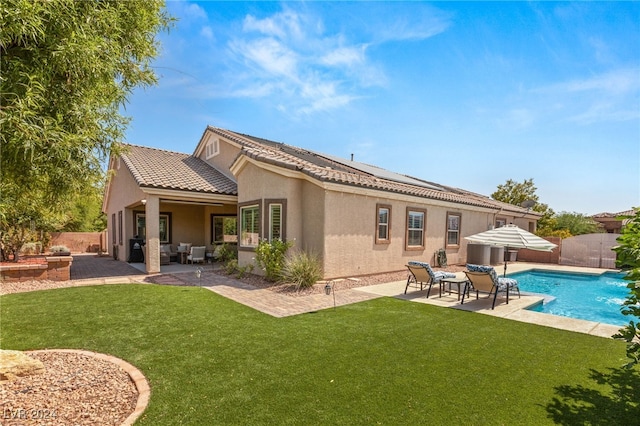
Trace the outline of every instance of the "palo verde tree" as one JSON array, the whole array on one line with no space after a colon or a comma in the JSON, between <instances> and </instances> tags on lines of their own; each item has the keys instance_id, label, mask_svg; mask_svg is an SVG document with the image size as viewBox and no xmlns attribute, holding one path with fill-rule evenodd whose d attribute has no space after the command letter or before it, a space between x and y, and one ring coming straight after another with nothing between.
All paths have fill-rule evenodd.
<instances>
[{"instance_id":1,"label":"palo verde tree","mask_svg":"<svg viewBox=\"0 0 640 426\"><path fill-rule=\"evenodd\" d=\"M626 367L630 368L640 363L640 209L636 209L634 216L623 217L627 222L622 229L620 237L616 240L621 244L613 249L617 253L616 266L626 271L625 279L631 282L627 286L630 291L622 307L622 313L627 316L635 317L636 321L630 321L627 326L619 330L619 333L613 336L613 337L627 342L627 355L630 360Z\"/></svg>"},{"instance_id":2,"label":"palo verde tree","mask_svg":"<svg viewBox=\"0 0 640 426\"><path fill-rule=\"evenodd\" d=\"M52 222L73 201L73 194L82 193L86 185L96 185L102 178L101 162L117 147L116 142L122 139L128 120L118 112L135 87L155 84L156 77L150 65L158 50L157 33L168 28L172 20L168 15L163 1L155 0L136 1L4 0L0 5L0 141L1 145L0 166L0 231L3 241L14 252L23 242L17 229L31 229L39 224Z\"/></svg>"}]
</instances>

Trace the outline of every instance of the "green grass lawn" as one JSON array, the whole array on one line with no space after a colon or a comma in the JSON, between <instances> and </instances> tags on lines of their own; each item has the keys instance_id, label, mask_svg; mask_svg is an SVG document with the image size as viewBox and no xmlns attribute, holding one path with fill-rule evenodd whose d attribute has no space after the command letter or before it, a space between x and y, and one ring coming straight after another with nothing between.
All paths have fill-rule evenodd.
<instances>
[{"instance_id":1,"label":"green grass lawn","mask_svg":"<svg viewBox=\"0 0 640 426\"><path fill-rule=\"evenodd\" d=\"M137 425L215 424L447 424L636 424L640 415L639 370L623 371L618 368L625 363L625 347L622 342L460 311L387 298L286 318L273 318L200 288L147 285L106 285L1 296L1 348L6 349L78 348L110 354L131 362L145 374L153 390L148 408Z\"/></svg>"}]
</instances>

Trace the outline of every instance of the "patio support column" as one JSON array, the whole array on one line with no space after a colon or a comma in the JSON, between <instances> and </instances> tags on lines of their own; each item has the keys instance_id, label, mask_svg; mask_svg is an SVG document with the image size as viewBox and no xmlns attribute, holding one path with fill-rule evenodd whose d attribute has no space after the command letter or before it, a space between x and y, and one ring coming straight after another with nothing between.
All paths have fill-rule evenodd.
<instances>
[{"instance_id":1,"label":"patio support column","mask_svg":"<svg viewBox=\"0 0 640 426\"><path fill-rule=\"evenodd\" d=\"M159 196L148 195L145 208L146 234L146 272L149 274L160 272L160 249L159 226Z\"/></svg>"}]
</instances>

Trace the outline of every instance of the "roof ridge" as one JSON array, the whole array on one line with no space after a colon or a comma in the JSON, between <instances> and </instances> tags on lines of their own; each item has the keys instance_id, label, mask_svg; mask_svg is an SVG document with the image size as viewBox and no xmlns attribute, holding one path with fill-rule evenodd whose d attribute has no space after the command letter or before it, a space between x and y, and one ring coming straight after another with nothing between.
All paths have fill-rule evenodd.
<instances>
[{"instance_id":1,"label":"roof ridge","mask_svg":"<svg viewBox=\"0 0 640 426\"><path fill-rule=\"evenodd\" d=\"M140 148L153 150L158 151L170 153L179 154L190 156L191 154L186 153L167 149L154 147L147 146L143 145L128 143L121 143L122 145L136 148Z\"/></svg>"}]
</instances>

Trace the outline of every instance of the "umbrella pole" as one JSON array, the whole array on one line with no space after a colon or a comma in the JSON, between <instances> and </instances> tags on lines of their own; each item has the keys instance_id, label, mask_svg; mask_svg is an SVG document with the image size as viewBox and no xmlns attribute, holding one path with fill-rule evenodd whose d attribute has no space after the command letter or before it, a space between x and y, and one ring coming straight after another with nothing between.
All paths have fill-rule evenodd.
<instances>
[{"instance_id":1,"label":"umbrella pole","mask_svg":"<svg viewBox=\"0 0 640 426\"><path fill-rule=\"evenodd\" d=\"M503 277L506 277L507 266L509 258L509 248L507 245L506 250L505 257L505 261Z\"/></svg>"}]
</instances>

